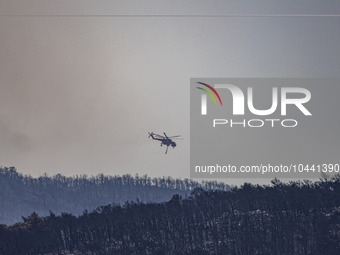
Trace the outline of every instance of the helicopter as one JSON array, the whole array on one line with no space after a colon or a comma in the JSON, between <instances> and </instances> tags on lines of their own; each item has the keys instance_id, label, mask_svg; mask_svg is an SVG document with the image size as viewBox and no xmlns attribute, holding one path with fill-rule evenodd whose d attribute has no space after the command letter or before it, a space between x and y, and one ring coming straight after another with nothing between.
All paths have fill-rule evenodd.
<instances>
[{"instance_id":1,"label":"helicopter","mask_svg":"<svg viewBox=\"0 0 340 255\"><path fill-rule=\"evenodd\" d=\"M176 147L176 143L171 139L181 139L179 135L168 137L165 132L163 132L164 136L157 134L156 134L152 132L148 132L149 136L147 137L150 138L150 137L154 140L162 141L161 142L160 146L167 145L165 153L166 155L168 151L168 147L171 146L174 148Z\"/></svg>"}]
</instances>

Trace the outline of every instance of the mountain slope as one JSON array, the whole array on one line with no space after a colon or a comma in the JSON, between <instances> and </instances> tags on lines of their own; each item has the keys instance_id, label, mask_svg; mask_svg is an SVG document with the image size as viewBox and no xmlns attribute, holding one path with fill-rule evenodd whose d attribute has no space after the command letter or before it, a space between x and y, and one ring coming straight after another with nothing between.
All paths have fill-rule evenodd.
<instances>
[{"instance_id":1,"label":"mountain slope","mask_svg":"<svg viewBox=\"0 0 340 255\"><path fill-rule=\"evenodd\" d=\"M137 175L133 178L131 175L115 176L107 176L100 174L94 177L80 176L70 177L66 177L59 174L51 177L46 175L35 178L18 173L14 167L7 168L3 166L0 170L0 224L12 224L21 220L21 216L26 216L35 210L40 216L49 215L49 211L58 214L65 212L80 215L85 210L93 210L99 206L112 203L123 204L128 201L157 202L168 201L175 192L183 197L187 197L194 188L201 187L208 189L228 189L228 186L222 183L212 182L199 183L187 179L183 180L170 178L151 178L145 175L141 177Z\"/></svg>"},{"instance_id":2,"label":"mountain slope","mask_svg":"<svg viewBox=\"0 0 340 255\"><path fill-rule=\"evenodd\" d=\"M86 212L78 218L66 213L60 216L51 215L42 218L33 212L24 222L10 226L1 226L0 230L2 254L121 254L218 254L247 255L251 254L302 255L308 254L329 255L337 254L340 249L340 177L331 180L315 182L293 182L285 184L275 180L271 186L254 186L246 183L240 188L234 188L229 191L206 191L196 188L189 199L182 199L177 194L168 202L151 204L137 203L129 203L124 206L114 205L103 206L90 213Z\"/></svg>"}]
</instances>

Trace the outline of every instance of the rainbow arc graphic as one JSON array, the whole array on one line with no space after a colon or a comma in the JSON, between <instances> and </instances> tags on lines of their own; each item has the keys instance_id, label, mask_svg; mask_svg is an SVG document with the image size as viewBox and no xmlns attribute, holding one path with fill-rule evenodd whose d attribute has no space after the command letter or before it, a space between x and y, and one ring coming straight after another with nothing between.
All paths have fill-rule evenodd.
<instances>
[{"instance_id":1,"label":"rainbow arc graphic","mask_svg":"<svg viewBox=\"0 0 340 255\"><path fill-rule=\"evenodd\" d=\"M202 82L197 82L197 83L206 87L207 89L199 87L196 88L199 89L205 92L211 97L215 104L216 106L217 104L217 102L214 96L208 89L209 89L215 94L219 101L221 106L222 106L222 102L220 97L216 90L210 85ZM207 103L206 94L203 94L202 97L201 113L202 115L206 115L207 113Z\"/></svg>"},{"instance_id":2,"label":"rainbow arc graphic","mask_svg":"<svg viewBox=\"0 0 340 255\"><path fill-rule=\"evenodd\" d=\"M197 83L207 87L208 88L216 95L219 100L219 101L222 107L222 102L220 97L216 90L210 85L205 83L199 82L197 82ZM196 87L201 90L202 90L208 94L213 100L216 105L217 103L214 97L211 92L206 89L200 87Z\"/></svg>"}]
</instances>

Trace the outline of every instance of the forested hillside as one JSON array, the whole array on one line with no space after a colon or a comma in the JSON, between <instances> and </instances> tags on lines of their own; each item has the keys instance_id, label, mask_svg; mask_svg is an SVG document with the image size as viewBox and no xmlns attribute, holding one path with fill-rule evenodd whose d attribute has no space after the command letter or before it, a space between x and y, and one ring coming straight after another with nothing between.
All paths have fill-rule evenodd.
<instances>
[{"instance_id":1,"label":"forested hillside","mask_svg":"<svg viewBox=\"0 0 340 255\"><path fill-rule=\"evenodd\" d=\"M201 187L205 189L219 189L224 190L229 188L224 183L210 182L204 182L200 183L187 179L182 180L169 177L157 178L151 178L145 175L132 177L131 175L115 176L107 176L100 174L94 177L80 176L66 177L59 174L51 177L46 175L38 178L22 175L13 167L0 167L0 224L12 224L21 220L21 216L26 216L34 211L42 216L49 215L49 210L58 215L62 212L71 213L78 216L86 210L91 211L100 206L112 203L123 204L128 201L153 202L159 202L168 201L174 193L179 194L184 198L187 197L194 188Z\"/></svg>"},{"instance_id":2,"label":"forested hillside","mask_svg":"<svg viewBox=\"0 0 340 255\"><path fill-rule=\"evenodd\" d=\"M284 184L275 179L270 186L264 186L245 184L239 188L234 188L228 191L206 191L196 188L188 199L182 199L176 195L168 202L150 204L138 203L130 203L123 206L117 205L107 205L77 217L67 214L59 216L52 214L47 217L40 217L34 212L24 222L9 226L0 226L0 254L22 255L29 254L167 254L193 254L266 255L337 255L340 250L340 176L329 180L325 179L314 183L307 181Z\"/></svg>"}]
</instances>

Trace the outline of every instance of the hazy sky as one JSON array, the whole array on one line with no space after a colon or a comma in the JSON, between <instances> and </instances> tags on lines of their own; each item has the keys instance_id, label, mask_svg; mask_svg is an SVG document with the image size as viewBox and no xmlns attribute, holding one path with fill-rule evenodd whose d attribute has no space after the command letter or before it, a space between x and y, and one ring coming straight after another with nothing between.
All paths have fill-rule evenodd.
<instances>
[{"instance_id":1,"label":"hazy sky","mask_svg":"<svg viewBox=\"0 0 340 255\"><path fill-rule=\"evenodd\" d=\"M190 77L297 77L338 76L340 64L340 38L339 33L340 17L151 17L91 16L20 17L0 16L0 165L15 166L19 171L36 176L46 172L50 174L61 173L66 175L103 173L108 174L146 174L153 176L189 177L189 93ZM15 1L0 2L0 14L97 14L328 14L339 14L340 6L339 1L280 1L228 1ZM165 148L147 138L147 131L165 132L169 135L182 135L185 140L177 142L178 146L165 155Z\"/></svg>"}]
</instances>

